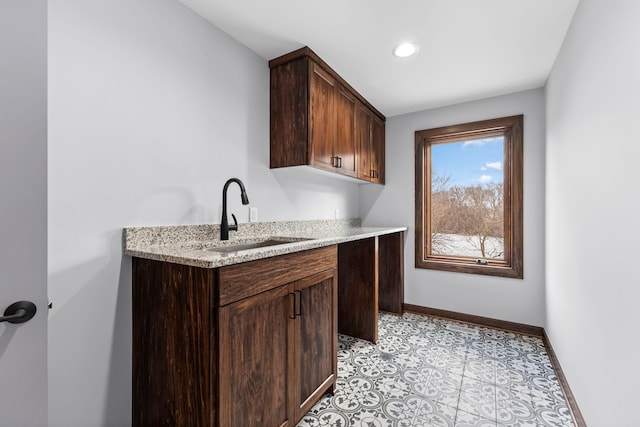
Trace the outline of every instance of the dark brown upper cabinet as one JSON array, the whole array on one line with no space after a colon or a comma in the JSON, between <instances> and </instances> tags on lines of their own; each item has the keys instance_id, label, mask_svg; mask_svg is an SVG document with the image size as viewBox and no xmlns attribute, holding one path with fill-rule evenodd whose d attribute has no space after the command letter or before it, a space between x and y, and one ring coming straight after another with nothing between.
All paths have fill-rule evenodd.
<instances>
[{"instance_id":1,"label":"dark brown upper cabinet","mask_svg":"<svg viewBox=\"0 0 640 427\"><path fill-rule=\"evenodd\" d=\"M384 135L385 117L369 103L309 48L305 47L270 61L271 76L270 99L270 167L275 168L306 165L365 181L384 184Z\"/></svg>"},{"instance_id":2,"label":"dark brown upper cabinet","mask_svg":"<svg viewBox=\"0 0 640 427\"><path fill-rule=\"evenodd\" d=\"M358 178L376 183L384 184L385 154L385 123L368 109L364 105L360 104L357 109L356 118L356 138L360 148L359 151Z\"/></svg>"}]
</instances>

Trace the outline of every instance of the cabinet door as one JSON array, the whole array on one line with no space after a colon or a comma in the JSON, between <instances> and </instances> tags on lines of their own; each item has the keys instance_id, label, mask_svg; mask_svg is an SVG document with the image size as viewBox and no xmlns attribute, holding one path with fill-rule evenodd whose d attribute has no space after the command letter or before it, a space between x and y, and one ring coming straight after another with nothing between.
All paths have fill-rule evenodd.
<instances>
[{"instance_id":1,"label":"cabinet door","mask_svg":"<svg viewBox=\"0 0 640 427\"><path fill-rule=\"evenodd\" d=\"M294 426L295 408L289 400L291 391L288 387L294 361L293 357L294 323L289 316L293 316L293 301L295 297L289 284L240 301L218 309L220 358L218 367L220 380L219 411L220 427L247 426L245 427Z\"/></svg>"},{"instance_id":2,"label":"cabinet door","mask_svg":"<svg viewBox=\"0 0 640 427\"><path fill-rule=\"evenodd\" d=\"M337 269L332 269L295 282L297 303L296 326L296 347L297 351L295 363L296 376L295 399L297 410L296 420L307 413L324 392L328 390L335 391L335 383L337 375Z\"/></svg>"},{"instance_id":3,"label":"cabinet door","mask_svg":"<svg viewBox=\"0 0 640 427\"><path fill-rule=\"evenodd\" d=\"M361 103L358 103L356 114L356 123L355 128L358 147L358 178L370 181L376 183L384 184L384 171L385 167L384 163L385 149L385 123L366 106Z\"/></svg>"},{"instance_id":4,"label":"cabinet door","mask_svg":"<svg viewBox=\"0 0 640 427\"><path fill-rule=\"evenodd\" d=\"M357 159L356 154L358 145L357 144L355 132L356 106L356 98L342 86L338 85L336 96L336 123L337 133L335 143L334 156L337 157L336 163L339 173L353 177L357 177Z\"/></svg>"},{"instance_id":5,"label":"cabinet door","mask_svg":"<svg viewBox=\"0 0 640 427\"><path fill-rule=\"evenodd\" d=\"M358 157L358 178L366 180L371 180L371 158L370 154L371 150L371 135L372 115L369 109L361 103L358 103L356 114L356 138L359 150Z\"/></svg>"},{"instance_id":6,"label":"cabinet door","mask_svg":"<svg viewBox=\"0 0 640 427\"><path fill-rule=\"evenodd\" d=\"M316 64L311 62L310 83L310 110L309 114L310 118L309 122L310 130L310 149L311 164L328 169L334 169L334 144L336 136L336 111L335 107L336 91L336 81Z\"/></svg>"},{"instance_id":7,"label":"cabinet door","mask_svg":"<svg viewBox=\"0 0 640 427\"><path fill-rule=\"evenodd\" d=\"M385 180L384 174L385 168L385 123L377 115L372 115L371 147L370 154L371 176L371 181L380 184L384 184Z\"/></svg>"}]
</instances>

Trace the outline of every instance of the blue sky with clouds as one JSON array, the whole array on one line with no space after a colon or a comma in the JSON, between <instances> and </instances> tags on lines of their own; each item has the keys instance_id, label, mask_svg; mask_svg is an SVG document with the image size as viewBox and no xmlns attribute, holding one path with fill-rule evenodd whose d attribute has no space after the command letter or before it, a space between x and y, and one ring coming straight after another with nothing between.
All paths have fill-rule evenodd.
<instances>
[{"instance_id":1,"label":"blue sky with clouds","mask_svg":"<svg viewBox=\"0 0 640 427\"><path fill-rule=\"evenodd\" d=\"M462 142L435 144L431 146L432 162L432 171L439 175L447 175L451 177L450 186L468 186L489 183L499 183L503 182L504 173L503 168L504 150L504 137L473 140Z\"/></svg>"}]
</instances>

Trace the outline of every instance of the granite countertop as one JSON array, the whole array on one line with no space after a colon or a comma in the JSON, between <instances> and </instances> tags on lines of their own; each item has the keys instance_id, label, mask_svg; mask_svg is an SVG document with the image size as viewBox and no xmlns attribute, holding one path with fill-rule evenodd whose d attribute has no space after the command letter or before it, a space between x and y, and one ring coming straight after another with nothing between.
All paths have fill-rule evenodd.
<instances>
[{"instance_id":1,"label":"granite countertop","mask_svg":"<svg viewBox=\"0 0 640 427\"><path fill-rule=\"evenodd\" d=\"M239 232L232 231L229 241L219 241L219 224L157 227L140 227L124 228L124 254L130 256L206 268L214 268L316 248L382 235L406 231L408 227L361 227L359 218L347 220L293 221L239 224ZM233 245L257 242L265 240L292 240L283 244L231 252L214 252L209 249Z\"/></svg>"}]
</instances>

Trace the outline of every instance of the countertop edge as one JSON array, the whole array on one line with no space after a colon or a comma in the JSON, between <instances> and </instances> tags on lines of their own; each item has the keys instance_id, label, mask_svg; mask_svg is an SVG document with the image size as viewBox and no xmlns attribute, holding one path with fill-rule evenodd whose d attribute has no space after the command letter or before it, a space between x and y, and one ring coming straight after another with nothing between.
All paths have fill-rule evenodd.
<instances>
[{"instance_id":1,"label":"countertop edge","mask_svg":"<svg viewBox=\"0 0 640 427\"><path fill-rule=\"evenodd\" d=\"M317 238L308 235L291 235L287 237L298 237L311 239L302 241L270 247L247 250L236 253L220 255L207 254L203 251L168 245L129 247L124 248L123 255L128 256L191 266L203 268L216 268L282 255L364 239L389 234L407 231L407 227L361 227L347 229L349 235L340 235ZM359 229L363 229L361 233L357 233ZM254 237L259 238L264 236L257 235Z\"/></svg>"}]
</instances>

